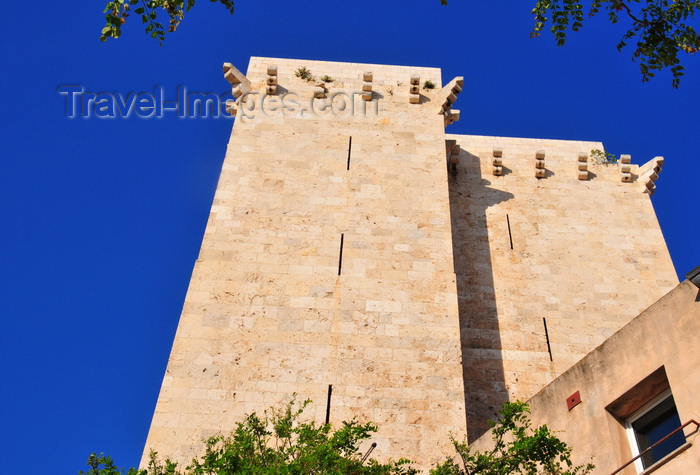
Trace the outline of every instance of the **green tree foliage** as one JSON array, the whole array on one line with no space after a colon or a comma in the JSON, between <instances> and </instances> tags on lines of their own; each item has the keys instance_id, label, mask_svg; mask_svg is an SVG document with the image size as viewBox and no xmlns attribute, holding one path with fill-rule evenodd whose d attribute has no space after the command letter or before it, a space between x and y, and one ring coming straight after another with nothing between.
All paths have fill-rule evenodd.
<instances>
[{"instance_id":1,"label":"green tree foliage","mask_svg":"<svg viewBox=\"0 0 700 475\"><path fill-rule=\"evenodd\" d=\"M230 475L247 474L278 475L285 474L372 475L412 475L417 473L406 459L382 464L373 459L366 460L359 451L360 443L370 438L377 428L373 423L343 422L342 427L333 431L330 424L318 424L314 422L301 422L301 415L309 401L298 404L293 400L283 408L266 411L262 417L254 413L247 416L238 424L230 436L216 436L205 440L205 453L181 471L171 460L159 461L156 453L152 453L148 467L140 470L131 468L127 471L117 468L108 456L92 454L88 460L89 472L79 472L79 475Z\"/></svg>"},{"instance_id":2,"label":"green tree foliage","mask_svg":"<svg viewBox=\"0 0 700 475\"><path fill-rule=\"evenodd\" d=\"M141 472L131 468L126 472L122 469L116 466L110 456L106 456L103 454L97 455L93 453L88 457L87 465L91 468L87 472L79 471L77 475L125 475L141 475Z\"/></svg>"},{"instance_id":3,"label":"green tree foliage","mask_svg":"<svg viewBox=\"0 0 700 475\"><path fill-rule=\"evenodd\" d=\"M333 431L330 425L300 421L303 410L310 401L298 404L293 400L281 409L272 409L260 417L254 413L247 416L238 424L230 436L216 436L205 440L205 453L181 471L175 462L167 459L162 463L155 452L151 453L150 461L146 469L119 469L109 456L91 454L87 463L91 470L78 475L236 475L240 474L285 475L319 474L328 475L414 475L418 473L406 459L382 464L373 459L366 460L368 453L361 457L359 450L360 443L370 438L377 428L373 423L343 422L341 429ZM430 475L508 475L513 474L536 475L587 475L595 467L591 464L574 466L570 460L571 448L557 437L545 426L532 429L527 405L521 402L505 403L500 412L502 418L497 422L491 422L494 447L488 451L473 451L466 443L451 438L458 456L446 460L430 471Z\"/></svg>"},{"instance_id":4,"label":"green tree foliage","mask_svg":"<svg viewBox=\"0 0 700 475\"><path fill-rule=\"evenodd\" d=\"M618 163L618 159L616 155L598 149L594 149L590 151L590 156L593 162L593 163L601 165L613 165Z\"/></svg>"},{"instance_id":5,"label":"green tree foliage","mask_svg":"<svg viewBox=\"0 0 700 475\"><path fill-rule=\"evenodd\" d=\"M679 55L683 54L694 54L700 50L700 37L689 21L694 21L694 13L700 9L700 0L594 0L585 2L580 0L538 0L531 12L534 16L534 25L530 35L533 39L538 37L548 24L558 46L564 46L568 32L581 30L585 17L591 18L605 11L610 22L615 24L619 22L621 14L626 23L626 30L617 46L619 51L627 45L628 41L636 41L632 57L633 61L638 61L643 82L649 81L659 71L670 67L673 78L672 86L677 89L684 71ZM448 0L440 0L442 5L448 5Z\"/></svg>"},{"instance_id":6,"label":"green tree foliage","mask_svg":"<svg viewBox=\"0 0 700 475\"><path fill-rule=\"evenodd\" d=\"M577 0L538 0L532 12L535 16L535 24L531 33L531 37L537 37L548 24L559 46L565 45L567 31L577 31L582 28L585 17L593 17L604 11L611 23L618 23L622 18L625 22L627 30L616 47L621 51L630 41L634 42L632 60L638 61L643 81L649 81L657 71L670 68L673 77L672 86L677 89L684 71L679 55L684 54L693 54L700 50L700 37L695 29L689 22L694 20L694 14L700 7L700 1L686 0L595 0L588 2Z\"/></svg>"},{"instance_id":7,"label":"green tree foliage","mask_svg":"<svg viewBox=\"0 0 700 475\"><path fill-rule=\"evenodd\" d=\"M506 475L515 474L538 475L584 475L590 473L595 467L591 464L574 466L570 460L571 448L557 437L544 425L533 429L528 416L530 407L520 401L512 403L506 403L500 411L501 419L497 422L489 421L492 427L493 449L486 451L474 451L463 441L452 439L458 458L457 464L454 458L447 459L430 471L430 475Z\"/></svg>"},{"instance_id":8,"label":"green tree foliage","mask_svg":"<svg viewBox=\"0 0 700 475\"><path fill-rule=\"evenodd\" d=\"M624 48L630 40L635 42L632 59L639 62L643 81L649 81L657 71L669 68L673 76L672 85L676 89L685 70L679 57L683 54L694 54L700 50L700 37L695 29L689 22L694 20L694 14L700 7L700 0L537 0L533 9L534 21L531 37L538 37L548 24L559 47L564 45L569 31L577 31L582 28L585 17L593 17L604 11L611 23L619 23L621 15L627 29L617 46L618 50ZM107 2L104 11L106 24L101 33L101 40L121 37L122 27L132 13L139 16L147 34L163 43L166 32L174 32L184 18L185 13L195 6L195 0L112 0ZM224 6L229 13L234 14L234 0L210 0ZM167 17L167 30L158 18ZM448 5L448 0L440 0L442 5Z\"/></svg>"},{"instance_id":9,"label":"green tree foliage","mask_svg":"<svg viewBox=\"0 0 700 475\"><path fill-rule=\"evenodd\" d=\"M185 13L195 6L195 0L113 0L107 2L104 10L106 25L102 30L100 40L105 41L109 38L117 38L121 36L121 30L122 26L132 14L139 16L145 27L146 33L163 43L166 31L163 25L159 20L159 14L165 13L168 18L168 32L174 32L184 18ZM234 0L210 0L214 3L221 3L230 14L234 13Z\"/></svg>"},{"instance_id":10,"label":"green tree foliage","mask_svg":"<svg viewBox=\"0 0 700 475\"><path fill-rule=\"evenodd\" d=\"M333 431L330 425L300 421L303 411L309 401L298 404L293 399L284 408L267 411L260 417L254 413L246 416L236 427L231 436L216 436L205 440L205 453L181 471L175 462L168 460L161 462L153 451L147 469L122 469L117 467L109 456L92 454L86 463L91 469L87 472L80 471L78 475L236 475L240 474L285 475L319 474L330 475L414 475L418 473L406 459L382 464L373 459L366 460L369 452L362 456L359 451L360 442L370 438L377 428L373 423L343 422L341 429ZM543 426L533 429L528 416L529 407L521 402L504 404L499 422L491 422L494 447L489 451L474 451L464 442L451 438L460 461L450 457L430 471L430 475L507 475L514 474L537 475L586 475L595 468L592 464L573 466L570 459L571 448Z\"/></svg>"}]
</instances>

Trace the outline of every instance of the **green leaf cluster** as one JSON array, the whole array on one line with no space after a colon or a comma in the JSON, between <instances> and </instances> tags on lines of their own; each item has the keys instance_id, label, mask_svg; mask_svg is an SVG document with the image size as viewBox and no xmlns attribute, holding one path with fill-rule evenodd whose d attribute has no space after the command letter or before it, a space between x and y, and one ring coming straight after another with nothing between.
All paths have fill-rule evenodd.
<instances>
[{"instance_id":1,"label":"green leaf cluster","mask_svg":"<svg viewBox=\"0 0 700 475\"><path fill-rule=\"evenodd\" d=\"M500 412L500 418L498 422L489 421L492 427L493 449L485 451L474 451L464 440L460 441L451 436L458 457L447 459L430 471L430 475L505 475L516 474L535 475L539 474L552 475L584 475L590 473L595 467L591 464L574 466L570 458L572 449L554 434L544 425L533 429L529 417L529 407L522 402L505 403Z\"/></svg>"},{"instance_id":2,"label":"green leaf cluster","mask_svg":"<svg viewBox=\"0 0 700 475\"><path fill-rule=\"evenodd\" d=\"M299 67L294 73L296 77L309 81L313 80L313 76L311 72L308 68L304 67Z\"/></svg>"},{"instance_id":3,"label":"green leaf cluster","mask_svg":"<svg viewBox=\"0 0 700 475\"><path fill-rule=\"evenodd\" d=\"M577 31L582 27L585 16L593 17L604 11L611 23L618 23L622 15L628 28L617 45L617 50L622 50L631 41L635 42L631 59L638 62L643 82L649 81L659 71L669 68L672 75L672 87L677 88L684 73L680 57L681 53L694 54L700 50L700 37L692 23L696 10L700 9L700 0L593 0L586 3L588 14L584 15L584 3L580 0L538 0L532 11L535 21L530 37L538 37L548 24L559 47L565 45L568 30Z\"/></svg>"},{"instance_id":4,"label":"green leaf cluster","mask_svg":"<svg viewBox=\"0 0 700 475\"><path fill-rule=\"evenodd\" d=\"M359 452L360 444L376 432L377 426L371 423L343 422L339 429L333 431L330 424L318 424L312 421L302 421L301 416L309 401L298 404L293 400L282 408L266 411L262 417L254 413L246 416L236 427L230 436L216 436L205 440L205 452L181 472L173 461L160 462L156 453L151 453L150 462L147 469L137 470L132 468L127 472L117 468L109 457L92 455L88 460L90 471L78 475L234 475L243 474L282 475L322 474L335 475L413 475L417 473L407 460L392 461L382 464L373 459L366 460Z\"/></svg>"},{"instance_id":5,"label":"green leaf cluster","mask_svg":"<svg viewBox=\"0 0 700 475\"><path fill-rule=\"evenodd\" d=\"M141 471L131 468L126 472L122 469L116 466L111 457L103 454L97 455L93 453L88 458L87 464L90 468L87 472L79 471L77 475L145 475L145 471Z\"/></svg>"},{"instance_id":6,"label":"green leaf cluster","mask_svg":"<svg viewBox=\"0 0 700 475\"><path fill-rule=\"evenodd\" d=\"M616 155L598 149L594 149L590 151L590 156L594 162L594 163L598 164L609 165L618 163L618 159Z\"/></svg>"},{"instance_id":7,"label":"green leaf cluster","mask_svg":"<svg viewBox=\"0 0 700 475\"><path fill-rule=\"evenodd\" d=\"M677 88L684 73L684 68L680 60L681 53L692 54L700 52L700 36L692 24L696 10L700 9L700 0L592 0L588 2L581 0L537 0L531 12L534 16L534 24L530 37L538 37L548 24L558 46L565 45L568 31L579 31L583 26L585 17L593 17L604 11L611 23L618 23L621 13L626 19L628 28L617 45L619 51L631 41L636 41L631 59L638 62L643 82L649 81L659 71L669 68L672 75L672 87ZM166 28L158 19L164 11L168 21L167 32L174 32L184 18L185 13L195 6L195 0L112 0L107 2L104 11L106 22L99 39L104 40L121 37L122 27L132 13L139 15L147 33L153 38L158 39L161 45L165 38ZM229 13L234 14L234 0L210 0L224 6ZM448 0L440 0L441 5L448 5Z\"/></svg>"},{"instance_id":8,"label":"green leaf cluster","mask_svg":"<svg viewBox=\"0 0 700 475\"><path fill-rule=\"evenodd\" d=\"M373 459L366 460L370 452L361 457L359 445L377 431L377 426L371 423L343 422L341 428L333 431L330 425L301 420L302 413L310 401L296 404L294 396L291 402L279 409L270 409L261 417L254 413L246 416L229 436L217 436L206 439L204 455L195 459L182 471L170 460L160 461L156 453L152 451L147 469L130 469L126 472L116 466L109 456L92 454L88 460L89 471L78 475L235 475L252 473L266 475L414 475L419 472L411 466L411 462L403 459L382 464ZM572 449L545 426L532 428L527 405L519 401L502 406L499 422L490 422L492 428L493 450L475 451L464 442L451 437L457 455L437 465L430 471L430 475L508 475L513 474L536 475L587 475L595 468L592 464L573 466L570 458Z\"/></svg>"},{"instance_id":9,"label":"green leaf cluster","mask_svg":"<svg viewBox=\"0 0 700 475\"><path fill-rule=\"evenodd\" d=\"M133 13L140 16L142 22L145 26L145 30L153 39L158 39L161 44L165 38L166 29L159 20L159 16L164 12L168 19L168 27L167 32L174 32L184 18L185 13L195 6L195 0L113 0L107 2L104 11L106 22L106 26L102 29L100 38L103 42L110 38L120 38L122 26ZM234 11L234 0L210 0L214 3L221 3L232 15Z\"/></svg>"}]
</instances>

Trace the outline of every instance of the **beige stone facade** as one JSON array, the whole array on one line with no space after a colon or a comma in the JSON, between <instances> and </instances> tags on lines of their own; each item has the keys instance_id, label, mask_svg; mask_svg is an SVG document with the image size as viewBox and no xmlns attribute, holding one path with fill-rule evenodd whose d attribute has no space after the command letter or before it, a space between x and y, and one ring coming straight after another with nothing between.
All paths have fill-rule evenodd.
<instances>
[{"instance_id":1,"label":"beige stone facade","mask_svg":"<svg viewBox=\"0 0 700 475\"><path fill-rule=\"evenodd\" d=\"M625 419L663 391L670 389L681 424L693 421L683 429L685 443L667 456L663 465L650 466L646 473L654 469L654 473L671 475L697 473L700 466L700 449L694 444L697 440L700 405L697 396L700 386L700 353L697 349L700 342L700 290L687 279L533 397L530 401L533 423L538 425L547 424L562 439L573 446L573 462L583 464L592 460L596 467L595 473L611 474L633 458L632 446L625 428ZM569 410L566 400L577 392L581 402ZM618 472L629 475L640 473L633 463ZM479 447L489 445L487 435L474 444Z\"/></svg>"},{"instance_id":2,"label":"beige stone facade","mask_svg":"<svg viewBox=\"0 0 700 475\"><path fill-rule=\"evenodd\" d=\"M453 240L460 310L469 434L471 441L487 429L486 420L494 417L501 404L509 398L527 399L678 284L678 281L648 194L641 192L639 180L627 183L620 181L620 165L597 165L589 158L587 180L578 180L578 154L603 149L602 143L573 141L448 135L462 146L457 175L449 179ZM538 151L544 152L546 178L535 178L535 158ZM493 176L493 149L501 150L502 176Z\"/></svg>"},{"instance_id":3,"label":"beige stone facade","mask_svg":"<svg viewBox=\"0 0 700 475\"><path fill-rule=\"evenodd\" d=\"M595 164L589 157L582 166L578 156L603 147L594 142L445 135L445 126L460 116L451 106L462 87L455 79L443 87L440 70L432 68L252 58L245 76L228 65L224 71L240 97L231 107L237 114L199 256L192 277L144 453L153 449L185 462L202 450L201 437L229 431L244 414L287 401L292 393L314 400L308 415L318 421L325 419L328 385L334 387L329 420L336 423L355 417L380 424L373 458L408 457L425 466L449 452L448 433L468 433L473 440L485 431L485 422L505 399L530 397L676 285L677 279L646 190L658 171L658 160L645 167ZM494 176L494 149L500 149L501 170ZM300 68L307 68L314 80L300 78ZM436 84L434 89L421 88L426 80Z\"/></svg>"}]
</instances>

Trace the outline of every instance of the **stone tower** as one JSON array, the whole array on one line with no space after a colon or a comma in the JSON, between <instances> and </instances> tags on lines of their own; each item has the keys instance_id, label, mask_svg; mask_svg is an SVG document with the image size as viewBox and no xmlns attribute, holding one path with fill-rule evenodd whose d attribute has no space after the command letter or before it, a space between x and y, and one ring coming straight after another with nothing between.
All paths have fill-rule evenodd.
<instances>
[{"instance_id":1,"label":"stone tower","mask_svg":"<svg viewBox=\"0 0 700 475\"><path fill-rule=\"evenodd\" d=\"M663 160L658 158L646 165L597 165L588 152L604 148L593 142L445 135L445 126L460 117L452 107L464 82L458 77L442 87L440 69L263 58L252 58L245 76L229 64L223 68L238 100L229 107L237 114L198 260L195 265L145 449L185 462L201 452L201 438L230 430L243 415L287 401L292 393L313 400L307 416L336 423L354 418L378 423L376 459L407 457L424 466L449 452L448 433L468 433L471 440L484 432L485 422L507 398L528 398L678 283L649 198ZM329 385L333 394L327 414Z\"/></svg>"}]
</instances>

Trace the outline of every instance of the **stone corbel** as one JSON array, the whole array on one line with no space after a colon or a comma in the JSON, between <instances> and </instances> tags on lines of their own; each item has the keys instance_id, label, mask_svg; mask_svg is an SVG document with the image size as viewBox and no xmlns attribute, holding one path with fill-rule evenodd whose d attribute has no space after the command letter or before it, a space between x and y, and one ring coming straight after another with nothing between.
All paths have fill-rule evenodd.
<instances>
[{"instance_id":1,"label":"stone corbel","mask_svg":"<svg viewBox=\"0 0 700 475\"><path fill-rule=\"evenodd\" d=\"M371 101L373 97L373 88L372 90L373 84L372 85L373 78L373 74L371 71L363 72L362 98L367 101Z\"/></svg>"},{"instance_id":2,"label":"stone corbel","mask_svg":"<svg viewBox=\"0 0 700 475\"><path fill-rule=\"evenodd\" d=\"M456 101L458 96L461 92L464 84L464 78L458 75L437 93L436 98L438 104L440 104L440 108L439 113L444 114L450 110Z\"/></svg>"},{"instance_id":3,"label":"stone corbel","mask_svg":"<svg viewBox=\"0 0 700 475\"><path fill-rule=\"evenodd\" d=\"M631 156L628 154L620 154L619 165L621 180L623 182L628 183L632 181L631 166Z\"/></svg>"},{"instance_id":4,"label":"stone corbel","mask_svg":"<svg viewBox=\"0 0 700 475\"><path fill-rule=\"evenodd\" d=\"M420 103L420 75L412 75L410 79L409 94L409 102L412 104L416 104Z\"/></svg>"},{"instance_id":5,"label":"stone corbel","mask_svg":"<svg viewBox=\"0 0 700 475\"><path fill-rule=\"evenodd\" d=\"M588 153L579 153L578 158L577 166L578 174L578 180L588 180L589 176L588 165Z\"/></svg>"},{"instance_id":6,"label":"stone corbel","mask_svg":"<svg viewBox=\"0 0 700 475\"><path fill-rule=\"evenodd\" d=\"M545 159L545 151L537 151L535 161L535 178L543 178L546 176Z\"/></svg>"},{"instance_id":7,"label":"stone corbel","mask_svg":"<svg viewBox=\"0 0 700 475\"><path fill-rule=\"evenodd\" d=\"M457 166L459 163L459 156L462 148L458 145L454 139L450 139L445 142L446 146L446 150L447 164L448 170L454 177L457 173Z\"/></svg>"},{"instance_id":8,"label":"stone corbel","mask_svg":"<svg viewBox=\"0 0 700 475\"><path fill-rule=\"evenodd\" d=\"M501 148L494 148L492 153L493 157L492 162L492 174L495 176L503 176L503 168L502 155L503 153Z\"/></svg>"},{"instance_id":9,"label":"stone corbel","mask_svg":"<svg viewBox=\"0 0 700 475\"><path fill-rule=\"evenodd\" d=\"M664 163L664 157L660 156L657 156L639 168L639 181L644 184L643 192L647 193L651 196L655 192L656 188L655 182L657 181Z\"/></svg>"},{"instance_id":10,"label":"stone corbel","mask_svg":"<svg viewBox=\"0 0 700 475\"><path fill-rule=\"evenodd\" d=\"M232 94L236 99L242 95L251 91L252 89L251 84L247 77L230 63L224 63L223 68L224 78L232 85Z\"/></svg>"},{"instance_id":11,"label":"stone corbel","mask_svg":"<svg viewBox=\"0 0 700 475\"><path fill-rule=\"evenodd\" d=\"M275 95L277 92L278 79L277 70L277 65L272 65L267 67L266 86L266 95Z\"/></svg>"}]
</instances>

